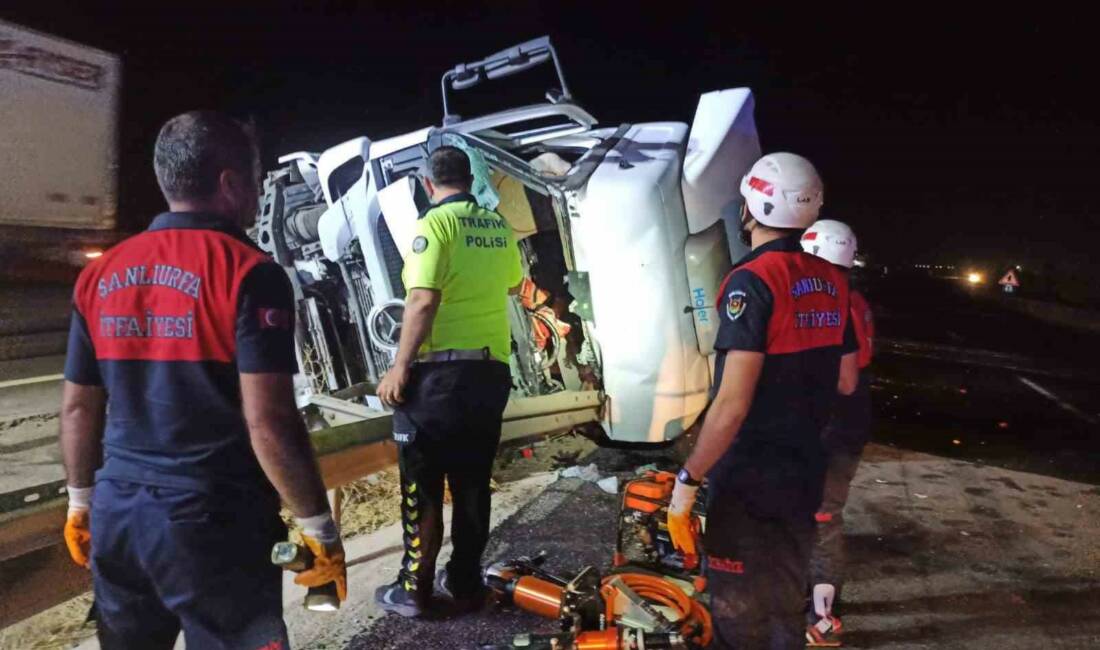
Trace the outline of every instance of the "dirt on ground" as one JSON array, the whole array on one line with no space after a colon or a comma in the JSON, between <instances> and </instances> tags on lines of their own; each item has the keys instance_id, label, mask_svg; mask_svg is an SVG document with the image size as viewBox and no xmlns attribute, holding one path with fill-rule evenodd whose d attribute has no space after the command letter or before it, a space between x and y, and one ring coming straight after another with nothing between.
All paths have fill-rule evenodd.
<instances>
[{"instance_id":1,"label":"dirt on ground","mask_svg":"<svg viewBox=\"0 0 1100 650\"><path fill-rule=\"evenodd\" d=\"M0 650L66 650L95 635L94 623L86 622L92 602L92 595L88 593L47 610L27 620L0 630Z\"/></svg>"}]
</instances>

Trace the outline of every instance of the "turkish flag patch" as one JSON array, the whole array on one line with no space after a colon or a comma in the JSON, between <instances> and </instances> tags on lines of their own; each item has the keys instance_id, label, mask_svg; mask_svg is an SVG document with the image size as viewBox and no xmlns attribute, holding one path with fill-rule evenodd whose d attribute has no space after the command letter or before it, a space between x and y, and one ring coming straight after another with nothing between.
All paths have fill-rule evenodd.
<instances>
[{"instance_id":1,"label":"turkish flag patch","mask_svg":"<svg viewBox=\"0 0 1100 650\"><path fill-rule=\"evenodd\" d=\"M261 329L289 329L291 321L290 312L286 310L274 308L264 308L262 307L257 309L257 319Z\"/></svg>"}]
</instances>

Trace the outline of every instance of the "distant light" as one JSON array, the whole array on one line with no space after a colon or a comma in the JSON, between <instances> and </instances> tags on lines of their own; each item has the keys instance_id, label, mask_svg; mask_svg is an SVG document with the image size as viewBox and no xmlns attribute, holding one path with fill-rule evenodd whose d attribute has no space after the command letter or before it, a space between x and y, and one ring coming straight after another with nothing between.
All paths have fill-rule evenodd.
<instances>
[{"instance_id":1,"label":"distant light","mask_svg":"<svg viewBox=\"0 0 1100 650\"><path fill-rule=\"evenodd\" d=\"M95 259L101 257L103 254L103 252L99 250L92 250L84 252L84 254L87 259Z\"/></svg>"},{"instance_id":2,"label":"distant light","mask_svg":"<svg viewBox=\"0 0 1100 650\"><path fill-rule=\"evenodd\" d=\"M1016 265L1015 267L1017 271L1022 271L1022 267L1020 265Z\"/></svg>"},{"instance_id":3,"label":"distant light","mask_svg":"<svg viewBox=\"0 0 1100 650\"><path fill-rule=\"evenodd\" d=\"M865 267L866 264L865 261L858 259L854 259L853 262L854 266L859 267Z\"/></svg>"},{"instance_id":4,"label":"distant light","mask_svg":"<svg viewBox=\"0 0 1100 650\"><path fill-rule=\"evenodd\" d=\"M984 279L981 273L972 272L967 274L967 281L972 284L980 284Z\"/></svg>"}]
</instances>

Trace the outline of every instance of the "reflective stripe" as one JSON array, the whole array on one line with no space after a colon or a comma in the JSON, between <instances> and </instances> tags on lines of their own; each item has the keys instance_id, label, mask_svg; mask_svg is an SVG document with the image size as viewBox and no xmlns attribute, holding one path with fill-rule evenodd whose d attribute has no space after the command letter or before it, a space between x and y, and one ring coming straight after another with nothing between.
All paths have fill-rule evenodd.
<instances>
[{"instance_id":1,"label":"reflective stripe","mask_svg":"<svg viewBox=\"0 0 1100 650\"><path fill-rule=\"evenodd\" d=\"M488 347L474 350L469 349L463 350L448 349L431 352L420 355L417 361L424 362L436 362L459 361L476 360L480 361L489 360L493 358Z\"/></svg>"}]
</instances>

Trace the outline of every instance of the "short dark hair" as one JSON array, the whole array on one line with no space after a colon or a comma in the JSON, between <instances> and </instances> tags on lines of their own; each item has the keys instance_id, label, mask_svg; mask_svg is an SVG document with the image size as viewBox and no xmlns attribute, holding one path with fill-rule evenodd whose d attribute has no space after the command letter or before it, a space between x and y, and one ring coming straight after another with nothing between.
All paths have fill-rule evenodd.
<instances>
[{"instance_id":1,"label":"short dark hair","mask_svg":"<svg viewBox=\"0 0 1100 650\"><path fill-rule=\"evenodd\" d=\"M442 146L433 151L429 159L429 172L431 181L436 185L468 189L472 186L473 177L469 158L465 152L455 146Z\"/></svg>"},{"instance_id":2,"label":"short dark hair","mask_svg":"<svg viewBox=\"0 0 1100 650\"><path fill-rule=\"evenodd\" d=\"M220 174L227 169L236 170L250 180L258 171L258 151L252 129L228 116L214 111L199 110L185 113L172 118L161 128L156 141L154 155L154 169L158 183L165 197L170 200L192 200L209 198L217 192Z\"/></svg>"}]
</instances>

